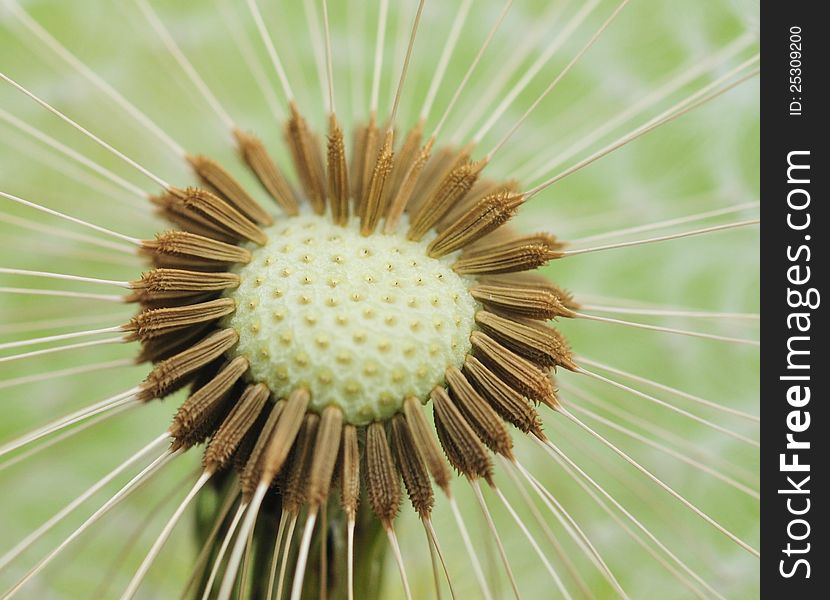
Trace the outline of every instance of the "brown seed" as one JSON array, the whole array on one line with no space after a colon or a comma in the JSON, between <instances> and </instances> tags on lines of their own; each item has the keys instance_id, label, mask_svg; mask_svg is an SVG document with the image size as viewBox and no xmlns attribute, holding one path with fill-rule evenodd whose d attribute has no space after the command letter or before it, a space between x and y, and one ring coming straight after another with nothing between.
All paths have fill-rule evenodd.
<instances>
[{"instance_id":1,"label":"brown seed","mask_svg":"<svg viewBox=\"0 0 830 600\"><path fill-rule=\"evenodd\" d=\"M218 471L227 466L243 437L247 434L258 418L270 394L268 387L262 384L248 386L212 438L205 451L203 462L205 470L212 472Z\"/></svg>"},{"instance_id":2,"label":"brown seed","mask_svg":"<svg viewBox=\"0 0 830 600\"><path fill-rule=\"evenodd\" d=\"M402 144L396 153L396 157L386 185L384 189L384 196L381 204L387 208L387 220L394 199L404 180L407 173L419 156L422 141L423 127L423 122L419 121L407 134Z\"/></svg>"},{"instance_id":3,"label":"brown seed","mask_svg":"<svg viewBox=\"0 0 830 600\"><path fill-rule=\"evenodd\" d=\"M326 181L324 172L320 168L322 161L320 149L309 129L305 120L300 114L296 105L293 101L289 103L290 116L285 128L287 141L297 173L307 196L315 212L321 215L325 213L326 191Z\"/></svg>"},{"instance_id":4,"label":"brown seed","mask_svg":"<svg viewBox=\"0 0 830 600\"><path fill-rule=\"evenodd\" d=\"M404 402L404 412L414 445L436 484L446 493L449 494L449 486L452 476L446 462L443 457L422 409L420 401L413 397L407 397Z\"/></svg>"},{"instance_id":5,"label":"brown seed","mask_svg":"<svg viewBox=\"0 0 830 600\"><path fill-rule=\"evenodd\" d=\"M182 306L144 310L134 317L122 328L129 333L127 337L128 341L141 340L149 340L169 332L205 322L214 321L235 311L237 303L231 298L221 298L215 300Z\"/></svg>"},{"instance_id":6,"label":"brown seed","mask_svg":"<svg viewBox=\"0 0 830 600\"><path fill-rule=\"evenodd\" d=\"M273 223L272 217L251 197L240 183L225 169L217 162L205 156L187 156L188 161L204 184L216 191L218 195L250 219L262 225L269 225Z\"/></svg>"},{"instance_id":7,"label":"brown seed","mask_svg":"<svg viewBox=\"0 0 830 600\"><path fill-rule=\"evenodd\" d=\"M578 310L580 306L571 293L557 285L545 276L530 272L516 273L486 276L479 278L479 282L483 285L491 285L495 286L528 289L538 289L545 290L556 296L560 303L567 308L573 311Z\"/></svg>"},{"instance_id":8,"label":"brown seed","mask_svg":"<svg viewBox=\"0 0 830 600\"><path fill-rule=\"evenodd\" d=\"M295 441L291 457L286 466L286 473L282 488L284 510L291 514L296 514L308 500L308 487L316 439L320 420L319 416L313 413L306 413Z\"/></svg>"},{"instance_id":9,"label":"brown seed","mask_svg":"<svg viewBox=\"0 0 830 600\"><path fill-rule=\"evenodd\" d=\"M231 390L248 369L248 361L243 357L237 357L226 365L214 376L208 381L190 394L183 404L178 409L170 427L170 435L175 439L174 446L188 448L195 444L203 442L212 432L226 405Z\"/></svg>"},{"instance_id":10,"label":"brown seed","mask_svg":"<svg viewBox=\"0 0 830 600\"><path fill-rule=\"evenodd\" d=\"M155 239L142 241L142 252L150 254L156 263L163 256L180 258L186 264L193 261L197 264L221 267L230 263L248 263L251 259L251 253L247 249L188 232L178 231L171 231L157 235Z\"/></svg>"},{"instance_id":11,"label":"brown seed","mask_svg":"<svg viewBox=\"0 0 830 600\"><path fill-rule=\"evenodd\" d=\"M351 191L351 196L356 208L360 205L362 195L363 183L363 175L365 156L365 148L369 125L368 122L366 125L362 125L355 128L352 137L352 153L349 168L350 174L349 179Z\"/></svg>"},{"instance_id":12,"label":"brown seed","mask_svg":"<svg viewBox=\"0 0 830 600\"><path fill-rule=\"evenodd\" d=\"M308 391L303 388L298 388L289 395L285 408L263 456L262 480L268 483L272 482L275 476L280 472L293 445L302 424L310 398Z\"/></svg>"},{"instance_id":13,"label":"brown seed","mask_svg":"<svg viewBox=\"0 0 830 600\"><path fill-rule=\"evenodd\" d=\"M267 241L267 237L258 226L230 204L207 190L199 188L192 188L180 189L174 188L169 191L190 215L207 220L209 224L217 228L227 236L242 240L248 240L263 246Z\"/></svg>"},{"instance_id":14,"label":"brown seed","mask_svg":"<svg viewBox=\"0 0 830 600\"><path fill-rule=\"evenodd\" d=\"M366 445L364 453L365 461L365 486L368 499L373 511L386 528L390 527L398 512L401 500L400 479L394 464L383 424L374 421L366 429Z\"/></svg>"},{"instance_id":15,"label":"brown seed","mask_svg":"<svg viewBox=\"0 0 830 600\"><path fill-rule=\"evenodd\" d=\"M208 217L185 206L182 197L182 190L176 190L176 194L171 190L166 190L161 195L150 196L151 203L156 206L159 216L174 224L185 231L227 243L236 243L239 238Z\"/></svg>"},{"instance_id":16,"label":"brown seed","mask_svg":"<svg viewBox=\"0 0 830 600\"><path fill-rule=\"evenodd\" d=\"M525 433L533 433L542 439L541 419L532 404L520 393L516 391L490 370L474 356L468 355L465 360L464 373L472 384L499 414L506 420Z\"/></svg>"},{"instance_id":17,"label":"brown seed","mask_svg":"<svg viewBox=\"0 0 830 600\"><path fill-rule=\"evenodd\" d=\"M446 213L469 192L481 172L486 165L486 159L476 162L468 162L452 170L444 179L437 188L418 208L414 216L406 237L412 240L420 240L429 230L433 228Z\"/></svg>"},{"instance_id":18,"label":"brown seed","mask_svg":"<svg viewBox=\"0 0 830 600\"><path fill-rule=\"evenodd\" d=\"M559 245L552 236L542 236L538 235L527 236L515 239L510 242L477 248L473 251L466 252L454 263L453 268L459 274L491 274L510 273L535 269L545 264L552 259L562 256Z\"/></svg>"},{"instance_id":19,"label":"brown seed","mask_svg":"<svg viewBox=\"0 0 830 600\"><path fill-rule=\"evenodd\" d=\"M479 239L502 225L514 216L518 209L524 201L524 196L506 191L499 191L482 198L465 213L461 215L434 238L428 247L429 256L440 257L460 249Z\"/></svg>"},{"instance_id":20,"label":"brown seed","mask_svg":"<svg viewBox=\"0 0 830 600\"><path fill-rule=\"evenodd\" d=\"M481 477L488 481L492 480L492 463L484 445L443 388L437 387L432 391L431 396L434 406L435 423L439 439L445 451L446 456L455 469L462 474L473 479Z\"/></svg>"},{"instance_id":21,"label":"brown seed","mask_svg":"<svg viewBox=\"0 0 830 600\"><path fill-rule=\"evenodd\" d=\"M244 498L251 498L254 494L262 475L262 457L285 406L285 400L281 400L271 405L270 410L266 408L258 419L264 421L255 433L255 441L252 445L249 452L245 453L245 460L241 467L241 471L239 475L240 485ZM242 448L235 454L238 458L242 453ZM267 415L264 420L262 415Z\"/></svg>"},{"instance_id":22,"label":"brown seed","mask_svg":"<svg viewBox=\"0 0 830 600\"><path fill-rule=\"evenodd\" d=\"M346 156L343 133L337 122L335 115L330 114L329 131L327 149L328 191L330 199L333 220L336 224L343 225L347 223L349 215L349 196L350 192Z\"/></svg>"},{"instance_id":23,"label":"brown seed","mask_svg":"<svg viewBox=\"0 0 830 600\"><path fill-rule=\"evenodd\" d=\"M368 195L372 176L377 160L380 133L377 125L375 113L372 113L365 129L364 137L362 141L361 155L358 158L360 167L359 182L355 199L357 207L357 214L362 217L362 211L366 204L366 199Z\"/></svg>"},{"instance_id":24,"label":"brown seed","mask_svg":"<svg viewBox=\"0 0 830 600\"><path fill-rule=\"evenodd\" d=\"M360 485L360 455L356 428L352 425L346 424L343 430L339 459L340 471L340 489L341 505L349 518L354 519L359 501Z\"/></svg>"},{"instance_id":25,"label":"brown seed","mask_svg":"<svg viewBox=\"0 0 830 600\"><path fill-rule=\"evenodd\" d=\"M228 328L214 333L183 351L157 364L141 385L140 399L145 400L162 397L176 382L219 357L235 345L238 340L238 334L234 329Z\"/></svg>"},{"instance_id":26,"label":"brown seed","mask_svg":"<svg viewBox=\"0 0 830 600\"><path fill-rule=\"evenodd\" d=\"M136 364L147 362L157 363L170 358L188 348L215 328L211 322L180 330L168 333L141 343L141 348L136 360Z\"/></svg>"},{"instance_id":27,"label":"brown seed","mask_svg":"<svg viewBox=\"0 0 830 600\"><path fill-rule=\"evenodd\" d=\"M474 349L484 363L512 387L530 399L552 406L556 405L554 390L547 372L525 359L505 348L480 331L476 331L471 334L470 339Z\"/></svg>"},{"instance_id":28,"label":"brown seed","mask_svg":"<svg viewBox=\"0 0 830 600\"><path fill-rule=\"evenodd\" d=\"M298 215L298 202L294 192L281 171L271 157L262 142L253 135L236 130L234 132L242 158L269 194L283 209L290 216Z\"/></svg>"},{"instance_id":29,"label":"brown seed","mask_svg":"<svg viewBox=\"0 0 830 600\"><path fill-rule=\"evenodd\" d=\"M442 232L456 221L463 215L484 198L494 194L505 193L518 195L519 189L518 181L512 180L505 181L480 177L473 186L465 197L447 212L447 213L441 220L436 228L437 231Z\"/></svg>"},{"instance_id":30,"label":"brown seed","mask_svg":"<svg viewBox=\"0 0 830 600\"><path fill-rule=\"evenodd\" d=\"M451 147L440 147L435 155L430 154L423 168L423 175L416 183L408 208L410 215L416 214L425 201L434 195L443 181L449 176L451 172L465 164L469 161L472 146L468 146L459 150ZM431 137L425 147L434 145L435 139Z\"/></svg>"},{"instance_id":31,"label":"brown seed","mask_svg":"<svg viewBox=\"0 0 830 600\"><path fill-rule=\"evenodd\" d=\"M394 162L393 147L393 134L390 129L386 134L385 139L373 168L367 192L363 199L362 208L359 212L361 220L361 235L367 236L373 233L385 208L382 204L385 186Z\"/></svg>"},{"instance_id":32,"label":"brown seed","mask_svg":"<svg viewBox=\"0 0 830 600\"><path fill-rule=\"evenodd\" d=\"M562 316L571 316L571 312L563 306L556 295L545 289L517 288L505 286L485 285L476 285L470 289L471 295L477 300L489 307L512 316L522 316L539 320L547 320Z\"/></svg>"},{"instance_id":33,"label":"brown seed","mask_svg":"<svg viewBox=\"0 0 830 600\"><path fill-rule=\"evenodd\" d=\"M341 435L343 427L343 413L337 406L328 406L322 413L315 446L313 450L313 458L309 475L308 490L309 506L316 507L322 505L326 502L331 484L332 477L340 446Z\"/></svg>"},{"instance_id":34,"label":"brown seed","mask_svg":"<svg viewBox=\"0 0 830 600\"><path fill-rule=\"evenodd\" d=\"M433 492L428 473L420 457L406 419L403 415L399 414L393 417L391 421L391 446L397 468L403 480L413 507L422 518L428 518L431 513L434 502Z\"/></svg>"},{"instance_id":35,"label":"brown seed","mask_svg":"<svg viewBox=\"0 0 830 600\"><path fill-rule=\"evenodd\" d=\"M468 423L489 449L508 458L512 458L512 440L501 418L496 412L478 393L457 368L451 367L446 370L446 379L449 386L450 396Z\"/></svg>"},{"instance_id":36,"label":"brown seed","mask_svg":"<svg viewBox=\"0 0 830 600\"><path fill-rule=\"evenodd\" d=\"M155 299L165 299L220 291L238 287L241 278L236 274L224 272L210 273L177 269L162 269L153 270L142 274L140 279L131 282L130 286L134 291L135 301L140 302Z\"/></svg>"},{"instance_id":37,"label":"brown seed","mask_svg":"<svg viewBox=\"0 0 830 600\"><path fill-rule=\"evenodd\" d=\"M570 348L565 338L555 329L543 323L518 317L508 318L484 311L477 311L475 319L482 329L507 348L545 368L556 366L563 366L571 370L575 369Z\"/></svg>"},{"instance_id":38,"label":"brown seed","mask_svg":"<svg viewBox=\"0 0 830 600\"><path fill-rule=\"evenodd\" d=\"M430 138L415 158L410 166L403 175L400 184L395 186L390 192L394 193L390 197L384 229L385 234L392 234L397 230L401 216L408 207L420 178L422 172L430 157L434 140Z\"/></svg>"}]
</instances>

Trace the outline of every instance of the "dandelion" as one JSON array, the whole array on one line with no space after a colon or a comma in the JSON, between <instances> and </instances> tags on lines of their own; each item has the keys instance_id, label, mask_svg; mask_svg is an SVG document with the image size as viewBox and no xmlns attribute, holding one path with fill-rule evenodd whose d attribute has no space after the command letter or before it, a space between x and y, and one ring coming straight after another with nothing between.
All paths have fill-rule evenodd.
<instances>
[{"instance_id":1,"label":"dandelion","mask_svg":"<svg viewBox=\"0 0 830 600\"><path fill-rule=\"evenodd\" d=\"M133 0L125 30L165 59L163 85L127 93L50 31L43 12L7 2L4 26L89 97L77 101L35 80L27 60L4 51L0 75L10 112L0 108L0 120L64 186L74 181L85 194L54 202L45 177L5 176L0 196L7 249L0 294L14 300L3 306L0 389L23 390L8 412L32 410L47 423L11 429L0 446L0 472L15 496L4 501L11 540L0 556L4 598L66 595L226 598L537 597L717 597L751 592L756 563L757 513L757 416L745 404L716 400L643 374L637 363L706 376L758 363L752 313L669 306L595 294L578 286L594 280L678 283L670 258L704 260L705 251L659 252L675 243L696 249L759 223L751 200L653 219L622 198L623 220L605 209L568 241L553 227L530 228L522 219L616 150L647 139L726 100L759 72L752 34L745 33L710 55L696 58L586 130L594 110L579 74L599 68L590 59L617 30L638 31L628 1L554 2L537 29L514 21L519 2L472 4L308 1L278 10L256 1L217 0L209 22L169 15L149 0ZM567 124L580 132L565 146L545 126L545 112L560 94L568 101ZM21 529L21 507L39 500L59 495L58 509ZM89 483L81 450L88 447L109 465ZM752 286L753 253L736 246L729 255ZM67 413L61 404L69 393L105 398ZM255 128L244 107L255 96L270 114ZM680 144L671 148L672 178L683 179L686 156ZM184 97L186 128L163 107ZM701 277L694 298L715 294L721 284ZM12 248L32 249L32 268L21 266ZM698 369L686 343L708 349ZM59 570L70 563L81 583ZM234 109L223 92L245 104ZM618 31L616 42L635 44Z\"/></svg>"}]
</instances>

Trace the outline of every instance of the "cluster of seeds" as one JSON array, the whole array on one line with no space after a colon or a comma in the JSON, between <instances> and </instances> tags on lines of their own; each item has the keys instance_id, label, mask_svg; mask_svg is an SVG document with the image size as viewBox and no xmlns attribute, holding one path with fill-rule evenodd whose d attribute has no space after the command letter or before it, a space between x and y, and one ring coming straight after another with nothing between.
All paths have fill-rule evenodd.
<instances>
[{"instance_id":1,"label":"cluster of seeds","mask_svg":"<svg viewBox=\"0 0 830 600\"><path fill-rule=\"evenodd\" d=\"M143 345L140 358L156 364L140 390L146 401L186 387L190 389L169 430L177 450L205 443L204 464L208 476L237 467L243 501L256 507L273 494L288 515L304 510L312 517L328 503L330 486L337 482L340 506L351 528L355 526L361 492L383 527L390 531L401 501L401 480L417 513L428 523L433 503L433 483L448 494L452 468L470 478L492 481L492 452L511 458L512 441L508 423L527 434L545 438L536 405L558 406L550 371L557 366L576 369L566 340L546 321L572 315L577 306L570 295L532 270L561 255L562 244L549 234L519 235L505 225L525 200L514 182L496 182L479 177L487 163L471 161L468 149L434 148L432 138L423 143L420 124L408 133L395 151L393 130L382 132L373 119L355 132L351 161L347 161L343 133L332 116L325 154L294 105L285 133L301 188L293 189L256 136L236 132L241 157L283 211L278 217L263 209L227 171L207 157L189 157L203 188L169 189L153 199L160 214L180 228L144 242L143 249L155 268L133 283L133 300L143 308L125 328ZM434 428L423 408L431 403Z\"/></svg>"}]
</instances>

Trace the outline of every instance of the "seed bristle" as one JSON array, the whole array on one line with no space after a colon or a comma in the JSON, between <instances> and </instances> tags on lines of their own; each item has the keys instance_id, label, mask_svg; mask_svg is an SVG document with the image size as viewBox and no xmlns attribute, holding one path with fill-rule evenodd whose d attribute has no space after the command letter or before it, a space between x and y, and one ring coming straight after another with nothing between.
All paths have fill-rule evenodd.
<instances>
[{"instance_id":1,"label":"seed bristle","mask_svg":"<svg viewBox=\"0 0 830 600\"><path fill-rule=\"evenodd\" d=\"M572 316L573 313L562 305L558 297L551 290L523 287L516 287L504 285L475 285L470 290L471 295L486 306L511 316L524 316L532 319L543 320Z\"/></svg>"},{"instance_id":2,"label":"seed bristle","mask_svg":"<svg viewBox=\"0 0 830 600\"><path fill-rule=\"evenodd\" d=\"M428 518L431 513L434 502L434 495L427 470L417 451L413 437L404 415L399 414L391 419L391 444L396 466L402 478L412 505L422 518Z\"/></svg>"},{"instance_id":3,"label":"seed bristle","mask_svg":"<svg viewBox=\"0 0 830 600\"><path fill-rule=\"evenodd\" d=\"M575 368L572 358L572 354L565 338L555 329L537 321L523 319L514 317L509 319L486 311L479 311L476 315L476 322L490 335L497 341L513 351L544 367L563 366L571 370Z\"/></svg>"},{"instance_id":4,"label":"seed bristle","mask_svg":"<svg viewBox=\"0 0 830 600\"><path fill-rule=\"evenodd\" d=\"M328 191L330 199L332 217L335 223L345 226L349 217L349 199L350 195L349 180L343 131L340 127L334 114L330 114L327 146L327 157Z\"/></svg>"},{"instance_id":5,"label":"seed bristle","mask_svg":"<svg viewBox=\"0 0 830 600\"><path fill-rule=\"evenodd\" d=\"M398 512L401 500L400 479L394 464L383 424L374 422L366 427L366 444L364 452L365 465L364 470L365 485L368 501L374 513L386 528L390 527Z\"/></svg>"},{"instance_id":6,"label":"seed bristle","mask_svg":"<svg viewBox=\"0 0 830 600\"><path fill-rule=\"evenodd\" d=\"M216 472L228 465L244 436L249 432L260 415L270 395L268 388L264 384L248 385L242 394L209 442L203 457L203 467L210 472Z\"/></svg>"},{"instance_id":7,"label":"seed bristle","mask_svg":"<svg viewBox=\"0 0 830 600\"><path fill-rule=\"evenodd\" d=\"M250 134L235 129L234 133L242 159L248 166L272 198L278 203L289 216L296 216L299 211L297 197L282 172L276 164L259 138Z\"/></svg>"},{"instance_id":8,"label":"seed bristle","mask_svg":"<svg viewBox=\"0 0 830 600\"><path fill-rule=\"evenodd\" d=\"M524 200L524 196L520 194L514 194L506 190L502 190L483 197L434 238L428 246L429 255L436 258L440 257L460 249L481 238L501 226L514 216Z\"/></svg>"},{"instance_id":9,"label":"seed bristle","mask_svg":"<svg viewBox=\"0 0 830 600\"><path fill-rule=\"evenodd\" d=\"M304 190L316 214L325 214L326 192L326 183L325 174L321 168L323 161L320 148L310 131L296 104L292 101L289 105L290 117L285 126L286 140L298 175Z\"/></svg>"},{"instance_id":10,"label":"seed bristle","mask_svg":"<svg viewBox=\"0 0 830 600\"><path fill-rule=\"evenodd\" d=\"M449 486L452 476L436 442L421 406L421 402L416 397L407 397L404 402L404 412L414 445L436 484L436 485L449 495Z\"/></svg>"},{"instance_id":11,"label":"seed bristle","mask_svg":"<svg viewBox=\"0 0 830 600\"><path fill-rule=\"evenodd\" d=\"M482 478L488 481L492 481L493 465L485 447L475 432L452 401L444 388L437 387L432 392L430 397L433 401L436 430L446 456L452 466L460 473L471 479Z\"/></svg>"},{"instance_id":12,"label":"seed bristle","mask_svg":"<svg viewBox=\"0 0 830 600\"><path fill-rule=\"evenodd\" d=\"M273 223L273 219L270 214L261 207L248 193L235 177L214 160L202 155L188 155L187 159L195 172L202 182L230 205L250 219L261 225L269 225Z\"/></svg>"},{"instance_id":13,"label":"seed bristle","mask_svg":"<svg viewBox=\"0 0 830 600\"><path fill-rule=\"evenodd\" d=\"M556 406L555 393L547 372L538 366L502 346L486 334L476 330L470 337L474 350L478 352L481 360L486 364L506 382L519 392L531 399L552 406Z\"/></svg>"},{"instance_id":14,"label":"seed bristle","mask_svg":"<svg viewBox=\"0 0 830 600\"><path fill-rule=\"evenodd\" d=\"M174 440L174 448L182 447L187 448L202 442L212 434L224 410L229 404L231 390L248 369L248 361L243 357L236 357L219 370L220 371L204 384L193 391L177 410L169 430Z\"/></svg>"},{"instance_id":15,"label":"seed bristle","mask_svg":"<svg viewBox=\"0 0 830 600\"><path fill-rule=\"evenodd\" d=\"M129 323L122 328L130 334L126 337L130 341L140 340L145 341L175 330L210 321L214 321L233 312L236 308L236 302L230 298L222 298L201 303L197 303L180 306L144 310L131 319Z\"/></svg>"},{"instance_id":16,"label":"seed bristle","mask_svg":"<svg viewBox=\"0 0 830 600\"><path fill-rule=\"evenodd\" d=\"M449 387L450 396L468 423L489 449L498 454L512 458L512 439L501 418L495 411L475 390L460 370L451 366L446 372L446 380Z\"/></svg>"},{"instance_id":17,"label":"seed bristle","mask_svg":"<svg viewBox=\"0 0 830 600\"><path fill-rule=\"evenodd\" d=\"M230 328L215 332L179 353L158 363L142 384L138 396L142 401L162 397L175 382L199 369L223 354L237 343L239 335L235 330Z\"/></svg>"},{"instance_id":18,"label":"seed bristle","mask_svg":"<svg viewBox=\"0 0 830 600\"><path fill-rule=\"evenodd\" d=\"M367 236L373 233L384 211L383 200L385 186L394 162L393 143L393 130L388 130L378 155L372 171L367 192L364 198L359 211L361 222L360 231L362 235Z\"/></svg>"},{"instance_id":19,"label":"seed bristle","mask_svg":"<svg viewBox=\"0 0 830 600\"><path fill-rule=\"evenodd\" d=\"M542 438L541 419L535 408L523 395L512 388L476 358L471 355L467 355L463 371L467 378L479 392L502 417L525 433L532 433L538 437Z\"/></svg>"},{"instance_id":20,"label":"seed bristle","mask_svg":"<svg viewBox=\"0 0 830 600\"><path fill-rule=\"evenodd\" d=\"M308 480L308 500L310 506L315 507L323 505L328 497L333 474L339 451L343 426L343 413L337 406L328 406L322 413L315 446L313 450L313 457Z\"/></svg>"}]
</instances>

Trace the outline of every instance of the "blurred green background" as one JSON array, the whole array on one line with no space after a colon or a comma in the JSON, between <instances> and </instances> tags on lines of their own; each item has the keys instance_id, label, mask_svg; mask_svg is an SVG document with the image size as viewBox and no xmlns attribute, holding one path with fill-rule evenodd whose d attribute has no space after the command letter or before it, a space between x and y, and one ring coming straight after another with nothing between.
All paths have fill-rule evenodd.
<instances>
[{"instance_id":1,"label":"blurred green background","mask_svg":"<svg viewBox=\"0 0 830 600\"><path fill-rule=\"evenodd\" d=\"M526 176L668 82L733 44L735 52L686 86L617 127L566 162L564 167L630 130L756 53L757 1L633 0L597 43L500 151L488 171L500 177ZM518 221L522 228L547 230L571 239L758 200L758 82L753 80L562 181L526 205ZM221 160L259 192L235 159L227 130L172 60L133 2L41 1L23 3L37 21L188 149ZM631 249L613 250L555 262L545 272L575 293L706 310L757 312L759 303L758 231L752 228ZM0 469L0 554L6 551L99 478L162 431L181 398L173 397L114 417L32 457ZM165 24L239 126L259 133L282 165L289 164L280 143L285 103L243 0L189 3L152 0ZM713 530L589 436L545 412L548 435L697 572L727 598L750 598L758 595L758 561ZM757 415L758 350L754 348L583 321L561 324L579 354ZM26 598L118 597L199 466L196 451L166 470L71 547L19 595ZM183 185L192 181L185 164L28 33L0 5L0 69L168 181ZM0 118L0 189L143 239L165 227L133 198L24 134ZM104 346L0 364L0 444L55 418L129 388L142 379L147 367L111 368L34 383L19 379L132 356L132 347ZM758 489L758 450L633 396L571 374L561 374L563 401L591 410ZM518 456L585 530L632 598L683 598L690 595L541 450L518 440ZM128 257L55 235L43 226L87 233L0 198L1 266L119 279L134 279L143 266ZM514 83L586 2L517 0L446 124L444 140L461 143L454 135L530 39L533 48L505 84ZM583 415L585 420L738 535L758 547L758 501L679 461ZM366 118L377 13L376 3L330 0L338 112L346 125ZM0 342L118 324L129 318L129 308L113 303L0 293ZM300 2L260 2L303 113L318 130L325 122L325 104L315 59L315 43ZM414 124L459 2L428 1L399 115L403 127ZM0 87L0 108L153 193L147 181L5 84ZM616 2L601 1L479 146L483 154L504 134L614 9ZM475 1L426 130L434 126L501 9L500 1ZM150 572L138 596L145 598L176 598L196 553L185 519ZM487 497L526 598L550 598L551 579L492 493ZM392 2L384 54L380 115L388 111L416 1ZM405 505L398 528L416 597L432 597L429 560L420 525ZM0 590L7 588L127 479L121 478L52 531L0 575ZM439 501L434 520L460 594L479 594L448 509ZM466 486L456 485L468 523L501 598L510 595L483 521ZM758 339L753 321L631 318L645 322ZM611 589L547 512L550 525L598 597L614 597ZM275 116L239 50L239 38L249 43L277 94ZM755 425L673 398L678 406L757 439ZM0 287L33 287L111 293L91 286L0 275ZM384 597L403 597L390 557ZM29 326L29 322L84 318L84 326ZM497 477L516 507L522 504L510 478ZM703 224L751 217L751 210Z\"/></svg>"}]
</instances>

